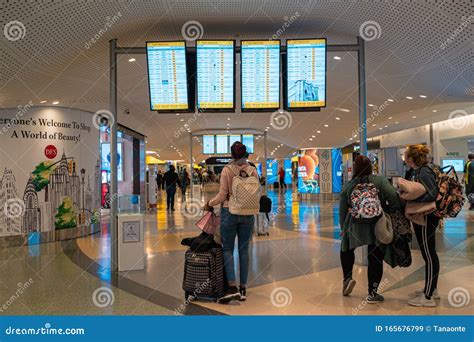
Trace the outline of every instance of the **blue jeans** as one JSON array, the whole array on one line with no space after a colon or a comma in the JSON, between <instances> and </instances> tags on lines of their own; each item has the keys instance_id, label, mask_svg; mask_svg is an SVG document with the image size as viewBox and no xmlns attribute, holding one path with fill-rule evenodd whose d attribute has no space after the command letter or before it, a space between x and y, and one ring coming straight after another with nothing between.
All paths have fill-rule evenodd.
<instances>
[{"instance_id":1,"label":"blue jeans","mask_svg":"<svg viewBox=\"0 0 474 342\"><path fill-rule=\"evenodd\" d=\"M224 257L225 269L228 281L230 286L236 286L236 280L234 260L234 252L235 238L238 237L239 271L240 269L240 285L247 286L249 267L249 243L251 239L254 222L254 215L235 215L230 213L228 208L224 207L221 209L220 224L221 237L222 241Z\"/></svg>"}]
</instances>

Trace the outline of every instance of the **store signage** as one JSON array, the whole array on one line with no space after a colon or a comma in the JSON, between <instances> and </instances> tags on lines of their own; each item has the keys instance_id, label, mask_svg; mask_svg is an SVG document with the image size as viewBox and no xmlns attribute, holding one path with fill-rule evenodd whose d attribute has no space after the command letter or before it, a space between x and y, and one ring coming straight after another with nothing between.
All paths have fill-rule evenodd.
<instances>
[{"instance_id":1,"label":"store signage","mask_svg":"<svg viewBox=\"0 0 474 342\"><path fill-rule=\"evenodd\" d=\"M49 159L54 159L57 155L57 150L55 146L53 145L47 145L44 150L44 152L45 156Z\"/></svg>"}]
</instances>

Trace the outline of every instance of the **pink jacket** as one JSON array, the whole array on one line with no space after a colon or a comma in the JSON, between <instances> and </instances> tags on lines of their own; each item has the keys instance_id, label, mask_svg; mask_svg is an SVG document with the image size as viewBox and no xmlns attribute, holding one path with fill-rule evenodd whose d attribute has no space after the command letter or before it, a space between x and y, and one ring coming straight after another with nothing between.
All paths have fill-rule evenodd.
<instances>
[{"instance_id":1,"label":"pink jacket","mask_svg":"<svg viewBox=\"0 0 474 342\"><path fill-rule=\"evenodd\" d=\"M232 180L235 175L233 171L228 167L224 167L220 177L220 188L218 194L214 198L209 201L209 206L214 206L218 205L222 203L224 207L228 207L228 200L231 192L232 186ZM251 166L246 162L242 164L238 163L232 162L233 164L238 166L240 170L250 166L253 170L251 176L258 178L258 174L255 168Z\"/></svg>"}]
</instances>

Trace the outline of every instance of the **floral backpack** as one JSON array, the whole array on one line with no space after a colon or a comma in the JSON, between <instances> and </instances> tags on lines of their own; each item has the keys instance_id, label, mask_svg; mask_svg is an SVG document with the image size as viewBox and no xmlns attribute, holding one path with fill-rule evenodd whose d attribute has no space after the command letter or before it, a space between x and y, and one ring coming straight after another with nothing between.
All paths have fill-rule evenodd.
<instances>
[{"instance_id":1,"label":"floral backpack","mask_svg":"<svg viewBox=\"0 0 474 342\"><path fill-rule=\"evenodd\" d=\"M441 168L435 165L430 165L429 167L435 174L438 186L438 193L435 201L437 210L433 214L440 218L453 218L457 216L462 209L465 202L465 199L463 195L463 188L458 179L457 175L453 166L448 166Z\"/></svg>"},{"instance_id":2,"label":"floral backpack","mask_svg":"<svg viewBox=\"0 0 474 342\"><path fill-rule=\"evenodd\" d=\"M363 177L355 186L350 195L350 213L356 223L375 223L380 218L383 213L382 205L379 196L379 191L373 183L371 183L367 177Z\"/></svg>"}]
</instances>

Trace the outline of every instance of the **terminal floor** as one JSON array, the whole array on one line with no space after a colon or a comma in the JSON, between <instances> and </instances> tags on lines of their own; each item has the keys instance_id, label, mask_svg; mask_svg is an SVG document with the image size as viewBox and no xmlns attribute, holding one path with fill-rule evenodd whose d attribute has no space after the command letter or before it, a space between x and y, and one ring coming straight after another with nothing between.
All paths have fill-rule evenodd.
<instances>
[{"instance_id":1,"label":"terminal floor","mask_svg":"<svg viewBox=\"0 0 474 342\"><path fill-rule=\"evenodd\" d=\"M380 292L385 296L385 303L368 306L364 300L366 293L366 266L355 266L354 273L357 285L351 297L341 297L342 277L339 260L339 227L337 202L300 201L290 190L283 192L270 192L276 215L271 225L269 237L254 237L250 249L250 276L247 302L222 305L209 301L198 301L187 305L181 288L185 247L180 245L181 238L198 235L199 231L193 226L196 219L187 217L181 212L182 202L177 196L176 212L167 212L164 207L164 196L160 193L157 211L146 213L146 230L145 237L146 265L144 270L114 273L110 271L110 253L107 218L103 223L102 233L75 240L25 247L0 249L0 305L0 315L59 314L113 314L164 315L171 314L292 315L375 315L474 314L474 304L470 297L474 292L474 212L465 210L456 218L447 221L445 227L436 234L441 266L439 285L440 299L437 308L417 308L406 305L411 292L423 286L424 266L417 244L413 243L413 265L408 268L391 268L386 263ZM112 305L102 308L93 305L93 292L100 287L110 287L114 297ZM466 305L458 307L448 300L448 294L461 288L468 296ZM34 282L17 296L19 287L31 278ZM204 193L194 197L205 201L213 193Z\"/></svg>"}]
</instances>

